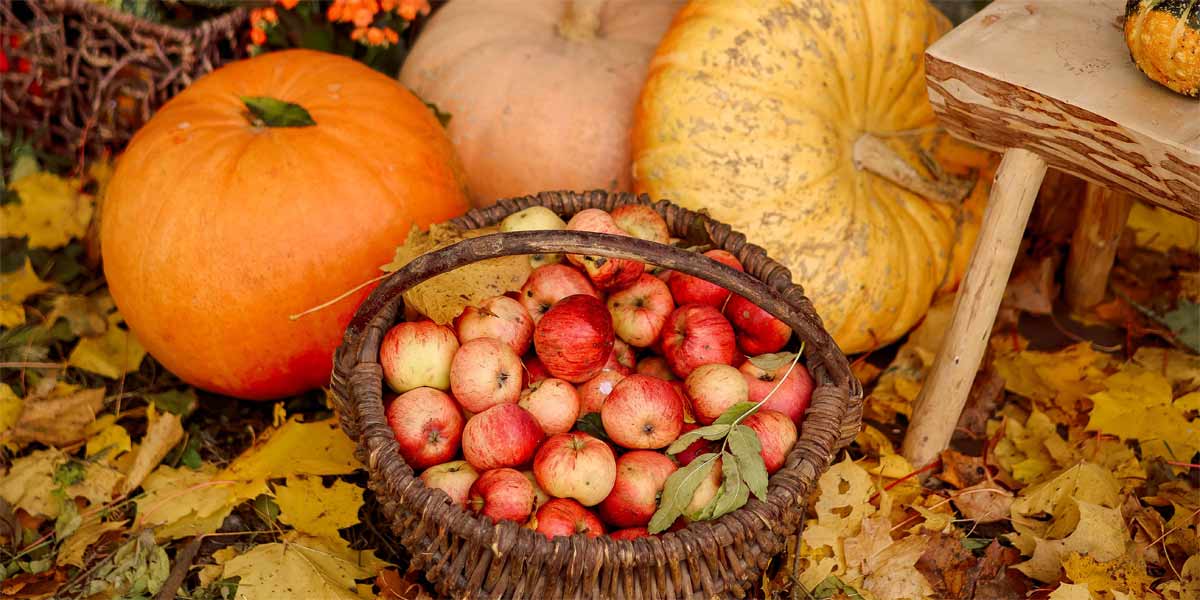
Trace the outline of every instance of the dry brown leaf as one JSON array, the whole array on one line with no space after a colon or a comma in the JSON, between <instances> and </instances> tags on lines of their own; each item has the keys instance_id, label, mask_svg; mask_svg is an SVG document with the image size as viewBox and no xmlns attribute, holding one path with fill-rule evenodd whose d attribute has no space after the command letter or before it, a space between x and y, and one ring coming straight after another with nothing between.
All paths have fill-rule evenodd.
<instances>
[{"instance_id":1,"label":"dry brown leaf","mask_svg":"<svg viewBox=\"0 0 1200 600\"><path fill-rule=\"evenodd\" d=\"M157 413L150 404L148 410L149 425L146 433L136 451L132 464L127 472L125 481L122 488L122 495L127 494L141 485L143 481L168 453L183 438L183 430L179 416L169 412Z\"/></svg>"},{"instance_id":2,"label":"dry brown leaf","mask_svg":"<svg viewBox=\"0 0 1200 600\"><path fill-rule=\"evenodd\" d=\"M420 574L415 572L410 572L402 577L396 569L383 569L378 575L375 581L380 590L378 600L434 600L434 596L429 593L420 582Z\"/></svg>"},{"instance_id":3,"label":"dry brown leaf","mask_svg":"<svg viewBox=\"0 0 1200 600\"><path fill-rule=\"evenodd\" d=\"M82 568L85 564L84 555L89 548L98 541L107 533L121 530L127 525L127 521L115 521L101 522L99 516L84 523L69 537L60 546L56 560L56 564L62 566L70 565Z\"/></svg>"},{"instance_id":4,"label":"dry brown leaf","mask_svg":"<svg viewBox=\"0 0 1200 600\"><path fill-rule=\"evenodd\" d=\"M60 568L51 568L38 574L24 573L6 579L0 583L0 596L14 600L41 600L53 597L67 580L65 569Z\"/></svg>"},{"instance_id":5,"label":"dry brown leaf","mask_svg":"<svg viewBox=\"0 0 1200 600\"><path fill-rule=\"evenodd\" d=\"M943 534L934 534L916 564L917 569L931 585L938 598L949 600L963 600L972 598L978 561L970 551L954 536Z\"/></svg>"},{"instance_id":6,"label":"dry brown leaf","mask_svg":"<svg viewBox=\"0 0 1200 600\"><path fill-rule=\"evenodd\" d=\"M1002 521L1008 518L1014 498L1013 493L993 482L986 480L962 489L953 495L953 503L966 519L970 519L980 524Z\"/></svg>"},{"instance_id":7,"label":"dry brown leaf","mask_svg":"<svg viewBox=\"0 0 1200 600\"><path fill-rule=\"evenodd\" d=\"M20 444L38 442L54 446L66 446L83 440L88 425L95 420L97 414L103 407L105 390L100 388L77 391L60 396L53 396L46 398L25 398L20 418L10 431L0 435L9 441Z\"/></svg>"},{"instance_id":8,"label":"dry brown leaf","mask_svg":"<svg viewBox=\"0 0 1200 600\"><path fill-rule=\"evenodd\" d=\"M1072 582L1087 585L1092 592L1118 591L1131 594L1137 597L1145 597L1155 578L1148 575L1145 562L1137 553L1131 552L1120 558L1105 562L1097 561L1094 556L1082 555L1077 552L1071 552L1066 556L1063 564L1066 575Z\"/></svg>"},{"instance_id":9,"label":"dry brown leaf","mask_svg":"<svg viewBox=\"0 0 1200 600\"><path fill-rule=\"evenodd\" d=\"M862 588L880 598L917 599L932 597L934 591L926 579L916 567L917 563L929 544L929 537L925 535L910 535L893 543L867 561Z\"/></svg>"},{"instance_id":10,"label":"dry brown leaf","mask_svg":"<svg viewBox=\"0 0 1200 600\"><path fill-rule=\"evenodd\" d=\"M1019 260L1007 285L1001 305L1002 310L1020 311L1035 314L1050 314L1053 310L1053 304L1059 290L1055 280L1058 258L1056 254L1035 258L1023 257Z\"/></svg>"},{"instance_id":11,"label":"dry brown leaf","mask_svg":"<svg viewBox=\"0 0 1200 600\"><path fill-rule=\"evenodd\" d=\"M985 479L988 473L982 457L967 455L952 449L947 449L940 454L942 467L942 471L935 476L958 490L977 484Z\"/></svg>"}]
</instances>

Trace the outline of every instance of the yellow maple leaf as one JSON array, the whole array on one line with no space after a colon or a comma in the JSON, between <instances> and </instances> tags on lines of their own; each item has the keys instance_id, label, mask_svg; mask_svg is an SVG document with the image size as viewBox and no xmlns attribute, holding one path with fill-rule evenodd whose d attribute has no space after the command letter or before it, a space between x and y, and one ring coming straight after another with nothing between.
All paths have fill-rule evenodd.
<instances>
[{"instance_id":1,"label":"yellow maple leaf","mask_svg":"<svg viewBox=\"0 0 1200 600\"><path fill-rule=\"evenodd\" d=\"M1068 423L1080 413L1078 402L1092 393L1102 389L1098 382L1105 376L1102 369L1109 361L1108 357L1092 349L1090 343L1082 342L1054 352L1000 350L996 352L994 363L997 373L1004 378L1006 390L1032 400L1037 407L1051 416L1058 422Z\"/></svg>"},{"instance_id":2,"label":"yellow maple leaf","mask_svg":"<svg viewBox=\"0 0 1200 600\"><path fill-rule=\"evenodd\" d=\"M133 461L126 474L126 478L121 492L127 494L141 485L150 472L159 464L166 455L183 437L183 432L180 417L172 413L165 412L160 415L154 410L154 404L150 404L147 410L148 423L147 431L136 452Z\"/></svg>"},{"instance_id":3,"label":"yellow maple leaf","mask_svg":"<svg viewBox=\"0 0 1200 600\"><path fill-rule=\"evenodd\" d=\"M90 195L78 193L77 184L47 172L37 172L12 182L9 187L20 196L20 202L0 206L0 235L8 237L28 237L28 247L53 249L65 246L72 239L82 237L87 230L94 211L94 200Z\"/></svg>"},{"instance_id":4,"label":"yellow maple leaf","mask_svg":"<svg viewBox=\"0 0 1200 600\"><path fill-rule=\"evenodd\" d=\"M1133 203L1125 227L1134 232L1136 245L1165 253L1174 247L1194 252L1200 247L1200 223L1162 208L1154 207L1139 201Z\"/></svg>"},{"instance_id":5,"label":"yellow maple leaf","mask_svg":"<svg viewBox=\"0 0 1200 600\"><path fill-rule=\"evenodd\" d=\"M54 562L59 566L71 565L82 568L85 563L83 557L88 548L95 543L106 533L123 529L126 525L127 521L114 521L102 522L98 515L84 523L62 543Z\"/></svg>"},{"instance_id":6,"label":"yellow maple leaf","mask_svg":"<svg viewBox=\"0 0 1200 600\"><path fill-rule=\"evenodd\" d=\"M1200 389L1200 356L1172 348L1141 347L1134 355L1133 361L1151 371L1162 374L1170 384L1175 393L1188 392Z\"/></svg>"},{"instance_id":7,"label":"yellow maple leaf","mask_svg":"<svg viewBox=\"0 0 1200 600\"><path fill-rule=\"evenodd\" d=\"M1029 560L1014 566L1033 579L1049 582L1057 581L1061 577L1064 559L1071 553L1085 553L1097 560L1103 562L1114 560L1123 555L1128 534L1120 510L1078 500L1073 503L1078 516L1076 525L1067 537L1050 539L1038 538L1034 540L1034 550Z\"/></svg>"},{"instance_id":8,"label":"yellow maple leaf","mask_svg":"<svg viewBox=\"0 0 1200 600\"><path fill-rule=\"evenodd\" d=\"M1048 600L1094 600L1086 584L1071 584L1065 583L1060 585L1047 596Z\"/></svg>"},{"instance_id":9,"label":"yellow maple leaf","mask_svg":"<svg viewBox=\"0 0 1200 600\"><path fill-rule=\"evenodd\" d=\"M6 432L18 422L23 408L23 400L19 398L8 384L0 383L0 432Z\"/></svg>"},{"instance_id":10,"label":"yellow maple leaf","mask_svg":"<svg viewBox=\"0 0 1200 600\"><path fill-rule=\"evenodd\" d=\"M204 462L200 469L174 468L163 464L148 475L142 483L143 493L136 498L137 510L136 528L149 527L155 528L155 537L160 540L173 539L211 533L217 530L235 505L232 490L234 482L214 479L218 471L215 466Z\"/></svg>"},{"instance_id":11,"label":"yellow maple leaf","mask_svg":"<svg viewBox=\"0 0 1200 600\"><path fill-rule=\"evenodd\" d=\"M934 591L926 579L916 567L917 562L924 553L929 542L926 536L910 535L895 542L870 557L866 562L862 589L873 594L879 598L898 598L914 599L931 598Z\"/></svg>"},{"instance_id":12,"label":"yellow maple leaf","mask_svg":"<svg viewBox=\"0 0 1200 600\"><path fill-rule=\"evenodd\" d=\"M1074 502L1083 501L1109 508L1117 508L1120 502L1120 484L1107 469L1091 463L1080 463L1060 473L1052 479L1023 489L1011 508L1012 526L1017 532L1044 538L1062 538L1076 528L1081 518Z\"/></svg>"},{"instance_id":13,"label":"yellow maple leaf","mask_svg":"<svg viewBox=\"0 0 1200 600\"><path fill-rule=\"evenodd\" d=\"M0 481L0 496L16 508L21 508L32 515L56 518L62 510L61 499L53 493L61 486L53 479L57 469L69 460L67 454L60 450L51 448L35 451L26 456L15 459L8 472ZM68 498L83 497L93 506L111 501L116 486L122 477L121 473L99 462L89 462L84 468L82 480L64 489Z\"/></svg>"},{"instance_id":14,"label":"yellow maple leaf","mask_svg":"<svg viewBox=\"0 0 1200 600\"><path fill-rule=\"evenodd\" d=\"M218 477L239 482L233 490L237 498L248 499L267 492L266 480L301 475L315 476L348 474L362 468L362 464L354 457L354 444L340 429L335 418L301 424L294 416L287 423L260 438L256 444L233 461Z\"/></svg>"},{"instance_id":15,"label":"yellow maple leaf","mask_svg":"<svg viewBox=\"0 0 1200 600\"><path fill-rule=\"evenodd\" d=\"M798 583L808 590L813 589L832 574L844 574L846 570L841 531L818 523L814 520L806 524L802 532L799 553L801 566Z\"/></svg>"},{"instance_id":16,"label":"yellow maple leaf","mask_svg":"<svg viewBox=\"0 0 1200 600\"><path fill-rule=\"evenodd\" d=\"M1158 457L1168 460L1187 462L1200 448L1200 420L1189 421L1185 407L1192 401L1186 399L1182 407L1173 402L1171 385L1163 375L1134 363L1127 363L1116 373L1104 380L1105 389L1090 396L1094 404L1086 429L1115 435L1124 440L1138 440L1143 458Z\"/></svg>"},{"instance_id":17,"label":"yellow maple leaf","mask_svg":"<svg viewBox=\"0 0 1200 600\"><path fill-rule=\"evenodd\" d=\"M847 534L857 534L863 519L873 513L875 509L869 502L875 490L870 474L862 467L847 457L841 462L835 464L818 479L820 494L815 504L818 523L839 532Z\"/></svg>"},{"instance_id":18,"label":"yellow maple leaf","mask_svg":"<svg viewBox=\"0 0 1200 600\"><path fill-rule=\"evenodd\" d=\"M206 587L211 583L221 578L224 567L224 563L239 555L238 549L233 546L228 546L217 550L212 553L212 557L214 564L201 567L199 574L200 585Z\"/></svg>"},{"instance_id":19,"label":"yellow maple leaf","mask_svg":"<svg viewBox=\"0 0 1200 600\"><path fill-rule=\"evenodd\" d=\"M132 440L124 427L111 421L116 419L103 419L110 422L89 438L86 445L86 456L92 457L106 450L110 453L107 455L111 458L128 451L132 450ZM104 417L113 417L111 414Z\"/></svg>"},{"instance_id":20,"label":"yellow maple leaf","mask_svg":"<svg viewBox=\"0 0 1200 600\"><path fill-rule=\"evenodd\" d=\"M104 403L105 388L98 388L76 391L73 385L56 385L48 397L31 397L25 399L18 421L0 436L1 439L19 444L37 442L55 446L66 446L84 439L88 427L96 418Z\"/></svg>"},{"instance_id":21,"label":"yellow maple leaf","mask_svg":"<svg viewBox=\"0 0 1200 600\"><path fill-rule=\"evenodd\" d=\"M40 280L27 257L22 267L8 273L0 273L0 326L7 327L16 327L25 323L25 316L23 302L29 297L42 292L52 287L52 283Z\"/></svg>"},{"instance_id":22,"label":"yellow maple leaf","mask_svg":"<svg viewBox=\"0 0 1200 600\"><path fill-rule=\"evenodd\" d=\"M369 592L362 596L355 581L374 577L384 565L369 551L351 550L345 541L307 536L293 532L284 535L280 543L261 544L224 563L223 578L239 577L238 597L242 600L275 600L279 598L304 598L310 600L356 600L373 597Z\"/></svg>"},{"instance_id":23,"label":"yellow maple leaf","mask_svg":"<svg viewBox=\"0 0 1200 600\"><path fill-rule=\"evenodd\" d=\"M1103 562L1090 555L1082 555L1077 552L1070 552L1064 557L1063 566L1067 577L1074 583L1087 585L1092 592L1109 592L1114 591L1131 593L1138 597L1144 596L1155 578L1148 575L1145 560L1137 552L1127 553L1119 559Z\"/></svg>"},{"instance_id":24,"label":"yellow maple leaf","mask_svg":"<svg viewBox=\"0 0 1200 600\"><path fill-rule=\"evenodd\" d=\"M98 337L82 338L70 354L68 360L69 365L112 379L118 379L126 373L137 370L147 352L132 333L118 326L122 319L117 311L108 315L108 326L104 334Z\"/></svg>"},{"instance_id":25,"label":"yellow maple leaf","mask_svg":"<svg viewBox=\"0 0 1200 600\"><path fill-rule=\"evenodd\" d=\"M331 487L325 487L319 477L287 477L286 484L275 488L275 500L280 509L279 520L304 534L333 539L339 538L338 530L359 523L358 511L363 504L363 487L336 480Z\"/></svg>"}]
</instances>

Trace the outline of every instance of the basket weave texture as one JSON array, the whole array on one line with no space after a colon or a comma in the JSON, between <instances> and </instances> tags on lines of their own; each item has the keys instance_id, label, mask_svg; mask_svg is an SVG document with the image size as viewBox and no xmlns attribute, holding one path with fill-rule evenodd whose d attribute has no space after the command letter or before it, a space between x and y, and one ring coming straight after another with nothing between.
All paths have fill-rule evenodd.
<instances>
[{"instance_id":1,"label":"basket weave texture","mask_svg":"<svg viewBox=\"0 0 1200 600\"><path fill-rule=\"evenodd\" d=\"M629 237L570 231L527 231L479 236L420 256L384 281L360 306L335 357L333 392L342 428L357 445L358 456L368 467L370 483L393 533L411 555L411 568L423 570L438 592L456 598L584 598L627 599L755 597L762 573L802 523L804 502L818 477L828 468L836 453L854 439L861 425L862 391L844 356L823 327L801 287L792 283L789 271L728 226L663 200L653 204L645 197L596 191L584 193L556 192L505 200L450 221L465 230L495 225L507 215L535 205L547 206L565 219L586 207L610 210L624 203L648 203L665 219L674 237L694 239L698 232L738 258L746 269L744 274L695 252ZM745 506L716 520L696 522L678 531L627 541L573 535L551 539L508 520L495 524L451 504L444 492L427 488L404 461L384 415L382 369L377 358L383 335L403 314L402 293L418 283L445 271L497 255L568 252L637 259L705 278L747 298L790 325L806 346L803 355L817 385L796 442L783 467L770 477L766 501L751 498Z\"/></svg>"},{"instance_id":2,"label":"basket weave texture","mask_svg":"<svg viewBox=\"0 0 1200 600\"><path fill-rule=\"evenodd\" d=\"M122 147L155 110L197 78L230 61L245 56L244 44L238 44L237 35L247 22L249 10L242 6L186 29L156 23L86 0L0 0L0 28L11 68L0 76L0 107L5 115L5 131L22 130L36 139L39 148L61 155L98 156L106 150ZM28 73L15 68L19 58L29 62ZM8 46L13 36L21 41L18 48Z\"/></svg>"}]
</instances>

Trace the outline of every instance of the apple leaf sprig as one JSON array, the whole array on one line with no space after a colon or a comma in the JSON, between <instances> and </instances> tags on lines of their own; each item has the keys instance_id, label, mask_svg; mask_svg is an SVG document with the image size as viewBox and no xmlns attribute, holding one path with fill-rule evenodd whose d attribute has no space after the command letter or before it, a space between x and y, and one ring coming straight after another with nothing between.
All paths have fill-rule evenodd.
<instances>
[{"instance_id":1,"label":"apple leaf sprig","mask_svg":"<svg viewBox=\"0 0 1200 600\"><path fill-rule=\"evenodd\" d=\"M722 442L719 451L702 454L670 475L664 485L659 507L646 527L651 534L659 533L670 527L684 512L691 503L696 490L708 476L715 462L721 460L722 482L715 496L701 509L685 516L694 521L714 519L738 509L747 503L751 493L760 500L766 500L768 476L761 454L761 445L754 430L741 423L765 404L793 371L803 351L803 342L798 353L778 353L771 358L791 361L788 369L768 394L758 403L741 402L729 407L710 425L685 433L668 447L667 454L678 454L700 439Z\"/></svg>"}]
</instances>

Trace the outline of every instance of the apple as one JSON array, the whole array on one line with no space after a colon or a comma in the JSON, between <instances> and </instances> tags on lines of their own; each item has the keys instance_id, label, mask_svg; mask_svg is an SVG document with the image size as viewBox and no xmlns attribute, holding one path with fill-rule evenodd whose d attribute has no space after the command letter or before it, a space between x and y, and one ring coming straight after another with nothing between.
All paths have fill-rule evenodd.
<instances>
[{"instance_id":1,"label":"apple","mask_svg":"<svg viewBox=\"0 0 1200 600\"><path fill-rule=\"evenodd\" d=\"M505 296L496 296L485 300L478 306L467 306L454 322L460 344L464 344L475 339L489 337L497 339L509 345L517 356L524 355L530 346L534 325L533 321L525 307L515 299Z\"/></svg>"},{"instance_id":2,"label":"apple","mask_svg":"<svg viewBox=\"0 0 1200 600\"><path fill-rule=\"evenodd\" d=\"M692 443L684 450L674 455L674 456L680 467L686 466L692 462L695 458L701 455L712 452L719 452L721 447L720 443L700 438ZM681 431L681 435L698 428L699 426L695 424L685 423Z\"/></svg>"},{"instance_id":3,"label":"apple","mask_svg":"<svg viewBox=\"0 0 1200 600\"><path fill-rule=\"evenodd\" d=\"M519 357L508 345L495 338L477 338L464 343L454 356L451 367L451 390L456 400L466 409L474 413L479 413L498 404L516 403L520 397L523 379L523 367Z\"/></svg>"},{"instance_id":4,"label":"apple","mask_svg":"<svg viewBox=\"0 0 1200 600\"><path fill-rule=\"evenodd\" d=\"M685 379L686 395L690 399L693 416L700 424L710 424L729 408L738 403L748 401L748 385L741 372L727 364L712 363L699 366Z\"/></svg>"},{"instance_id":5,"label":"apple","mask_svg":"<svg viewBox=\"0 0 1200 600\"><path fill-rule=\"evenodd\" d=\"M691 406L691 400L688 398L684 382L675 379L668 382L675 391L680 399L684 414L684 419L685 423L695 423L696 421Z\"/></svg>"},{"instance_id":6,"label":"apple","mask_svg":"<svg viewBox=\"0 0 1200 600\"><path fill-rule=\"evenodd\" d=\"M580 415L600 412L607 398L615 387L626 376L617 371L603 371L595 377L581 385L578 390L580 399Z\"/></svg>"},{"instance_id":7,"label":"apple","mask_svg":"<svg viewBox=\"0 0 1200 600\"><path fill-rule=\"evenodd\" d=\"M542 429L529 412L515 404L499 404L473 416L468 420L462 435L462 447L464 458L475 468L480 471L504 467L515 467L526 463L532 458L544 436Z\"/></svg>"},{"instance_id":8,"label":"apple","mask_svg":"<svg viewBox=\"0 0 1200 600\"><path fill-rule=\"evenodd\" d=\"M735 334L731 325L715 307L693 304L681 306L672 312L662 334L662 352L672 372L677 376L685 379L696 367L712 363L731 364L736 354Z\"/></svg>"},{"instance_id":9,"label":"apple","mask_svg":"<svg viewBox=\"0 0 1200 600\"><path fill-rule=\"evenodd\" d=\"M470 488L479 476L478 472L465 460L458 460L432 466L421 473L420 478L428 488L439 489L448 495L453 503L465 509Z\"/></svg>"},{"instance_id":10,"label":"apple","mask_svg":"<svg viewBox=\"0 0 1200 600\"><path fill-rule=\"evenodd\" d=\"M626 448L637 449L653 449L666 447L679 436L683 423L683 409L680 397L668 382L650 376L634 374L625 378L616 385L601 408L601 419L606 433L613 442Z\"/></svg>"},{"instance_id":11,"label":"apple","mask_svg":"<svg viewBox=\"0 0 1200 600\"><path fill-rule=\"evenodd\" d=\"M752 355L777 352L785 347L792 333L791 328L785 323L740 295L733 294L725 306L724 313L734 328L738 346L745 354Z\"/></svg>"},{"instance_id":12,"label":"apple","mask_svg":"<svg viewBox=\"0 0 1200 600\"><path fill-rule=\"evenodd\" d=\"M705 478L698 486L694 492L691 500L682 512L684 519L690 522L696 520L707 504L714 499L721 485L723 478L721 458L715 458Z\"/></svg>"},{"instance_id":13,"label":"apple","mask_svg":"<svg viewBox=\"0 0 1200 600\"><path fill-rule=\"evenodd\" d=\"M687 304L700 304L714 307L718 309L722 308L730 295L729 291L721 286L697 277L673 270L667 280L668 286L676 303L681 306ZM740 271L745 270L737 258L725 250L715 249L702 253L707 257Z\"/></svg>"},{"instance_id":14,"label":"apple","mask_svg":"<svg viewBox=\"0 0 1200 600\"><path fill-rule=\"evenodd\" d=\"M600 519L575 500L563 498L556 498L549 501L538 509L535 516L536 522L535 530L543 534L549 539L559 536L567 537L577 534L583 534L593 538L603 535L605 531Z\"/></svg>"},{"instance_id":15,"label":"apple","mask_svg":"<svg viewBox=\"0 0 1200 600\"><path fill-rule=\"evenodd\" d=\"M542 428L546 435L553 435L569 431L574 425L580 414L580 399L575 387L568 382L555 378L547 378L534 383L521 393L519 405L530 413Z\"/></svg>"},{"instance_id":16,"label":"apple","mask_svg":"<svg viewBox=\"0 0 1200 600\"><path fill-rule=\"evenodd\" d=\"M643 274L628 286L611 293L607 301L607 307L611 314L616 335L630 345L643 348L651 346L659 337L668 317L675 307L668 286L657 278L648 274Z\"/></svg>"},{"instance_id":17,"label":"apple","mask_svg":"<svg viewBox=\"0 0 1200 600\"><path fill-rule=\"evenodd\" d=\"M527 385L531 385L536 382L551 377L549 372L541 361L534 355L526 357L523 362L525 366L525 377Z\"/></svg>"},{"instance_id":18,"label":"apple","mask_svg":"<svg viewBox=\"0 0 1200 600\"><path fill-rule=\"evenodd\" d=\"M422 387L411 390L400 395L388 404L385 413L389 425L399 446L399 453L415 471L450 460L456 454L463 431L463 417L459 406L445 393L434 388Z\"/></svg>"},{"instance_id":19,"label":"apple","mask_svg":"<svg viewBox=\"0 0 1200 600\"><path fill-rule=\"evenodd\" d=\"M635 450L623 454L617 461L616 479L612 491L599 505L598 512L605 522L615 527L624 528L647 525L657 509L657 502L667 478L677 469L676 464L664 454L648 450Z\"/></svg>"},{"instance_id":20,"label":"apple","mask_svg":"<svg viewBox=\"0 0 1200 600\"><path fill-rule=\"evenodd\" d=\"M519 472L510 468L497 468L483 472L471 486L466 503L466 509L490 518L494 522L508 520L523 523L531 516L535 499L532 484Z\"/></svg>"},{"instance_id":21,"label":"apple","mask_svg":"<svg viewBox=\"0 0 1200 600\"><path fill-rule=\"evenodd\" d=\"M741 423L754 430L759 440L761 449L760 453L768 473L773 473L783 466L787 455L797 440L798 435L796 427L792 420L786 415L778 411L761 408L753 414L745 418Z\"/></svg>"},{"instance_id":22,"label":"apple","mask_svg":"<svg viewBox=\"0 0 1200 600\"><path fill-rule=\"evenodd\" d=\"M550 495L559 498L573 498L585 506L593 506L600 503L611 491L615 482L616 470L615 456L611 448L599 439L583 433L575 432L555 435L548 439L537 452L533 465L533 471L540 486Z\"/></svg>"},{"instance_id":23,"label":"apple","mask_svg":"<svg viewBox=\"0 0 1200 600\"><path fill-rule=\"evenodd\" d=\"M587 277L579 271L567 265L558 264L539 267L533 270L519 292L519 300L529 313L535 324L539 322L543 315L558 301L568 296L580 294L598 296L597 291Z\"/></svg>"},{"instance_id":24,"label":"apple","mask_svg":"<svg viewBox=\"0 0 1200 600\"><path fill-rule=\"evenodd\" d=\"M808 370L801 364L796 364L789 375L784 378L791 363L791 354L767 354L750 358L738 368L747 381L749 394L748 401L757 403L770 396L761 408L778 411L788 416L794 423L799 424L809 404L814 384ZM783 378L783 384L778 384L779 378ZM779 389L772 393L777 384Z\"/></svg>"},{"instance_id":25,"label":"apple","mask_svg":"<svg viewBox=\"0 0 1200 600\"><path fill-rule=\"evenodd\" d=\"M670 234L668 226L664 219L652 208L645 204L626 204L614 208L610 213L615 224L621 229L630 235L637 238L664 244L670 244Z\"/></svg>"},{"instance_id":26,"label":"apple","mask_svg":"<svg viewBox=\"0 0 1200 600\"><path fill-rule=\"evenodd\" d=\"M640 261L594 255L567 254L568 261L584 269L588 277L596 287L602 290L612 290L621 288L633 282L644 272L644 264ZM630 235L616 225L611 215L603 210L591 208L576 213L567 224L567 230L599 233L624 236Z\"/></svg>"},{"instance_id":27,"label":"apple","mask_svg":"<svg viewBox=\"0 0 1200 600\"><path fill-rule=\"evenodd\" d=\"M613 350L614 338L611 317L600 299L592 295L578 294L558 300L536 325L534 335L534 345L537 356L553 376L574 383L581 383L594 377L602 371Z\"/></svg>"},{"instance_id":28,"label":"apple","mask_svg":"<svg viewBox=\"0 0 1200 600\"><path fill-rule=\"evenodd\" d=\"M614 343L613 350L603 368L605 370L616 371L624 375L633 374L637 362L636 355L632 347L618 338L614 338Z\"/></svg>"},{"instance_id":29,"label":"apple","mask_svg":"<svg viewBox=\"0 0 1200 600\"><path fill-rule=\"evenodd\" d=\"M634 528L629 528L616 531L609 534L609 538L616 540L631 540L643 537L657 537L650 534L645 527L636 527Z\"/></svg>"},{"instance_id":30,"label":"apple","mask_svg":"<svg viewBox=\"0 0 1200 600\"><path fill-rule=\"evenodd\" d=\"M530 482L533 487L535 499L534 502L534 509L535 511L551 499L551 497L540 487L532 470L523 470L521 472Z\"/></svg>"},{"instance_id":31,"label":"apple","mask_svg":"<svg viewBox=\"0 0 1200 600\"><path fill-rule=\"evenodd\" d=\"M566 229L566 223L553 211L543 206L534 206L509 215L500 222L499 227L501 232L548 230L561 230ZM548 264L553 264L561 261L561 254L534 254L529 256L531 265L535 268Z\"/></svg>"},{"instance_id":32,"label":"apple","mask_svg":"<svg viewBox=\"0 0 1200 600\"><path fill-rule=\"evenodd\" d=\"M636 370L638 374L648 375L669 381L676 379L666 361L666 359L660 356L649 356L644 358L637 363Z\"/></svg>"},{"instance_id":33,"label":"apple","mask_svg":"<svg viewBox=\"0 0 1200 600\"><path fill-rule=\"evenodd\" d=\"M450 387L451 362L460 345L452 329L429 321L401 322L389 329L381 343L379 359L386 380L390 388L400 394L419 387L427 387L446 390Z\"/></svg>"}]
</instances>

